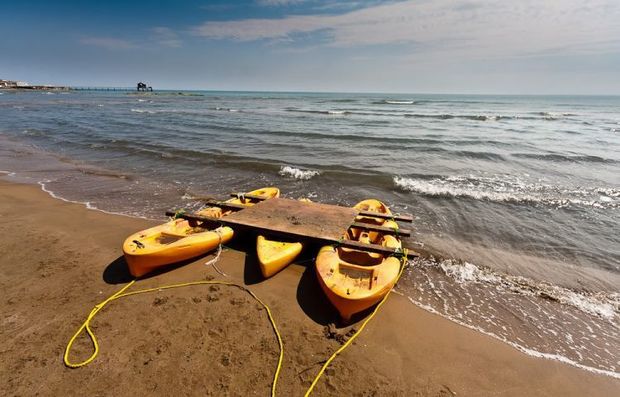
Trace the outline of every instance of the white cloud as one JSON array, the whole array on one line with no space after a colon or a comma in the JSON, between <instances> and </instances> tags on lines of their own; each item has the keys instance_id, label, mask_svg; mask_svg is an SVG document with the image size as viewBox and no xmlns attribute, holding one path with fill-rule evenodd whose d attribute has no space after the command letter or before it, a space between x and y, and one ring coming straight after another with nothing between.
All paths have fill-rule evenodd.
<instances>
[{"instance_id":1,"label":"white cloud","mask_svg":"<svg viewBox=\"0 0 620 397\"><path fill-rule=\"evenodd\" d=\"M151 29L153 36L154 41L163 46L167 47L176 48L181 47L182 43L177 33L171 29L166 27L156 27Z\"/></svg>"},{"instance_id":2,"label":"white cloud","mask_svg":"<svg viewBox=\"0 0 620 397\"><path fill-rule=\"evenodd\" d=\"M462 51L477 55L520 56L552 50L568 53L620 51L620 0L593 0L586 2L580 0L548 1L534 0L513 1L493 0L418 0L378 5L337 15L293 15L276 19L249 19L229 21L209 21L195 28L194 33L209 39L225 39L237 41L276 40L294 40L295 35L320 32L327 37L326 45L340 47L412 43L421 51L428 53L450 53Z\"/></svg>"},{"instance_id":3,"label":"white cloud","mask_svg":"<svg viewBox=\"0 0 620 397\"><path fill-rule=\"evenodd\" d=\"M102 37L89 37L83 38L80 41L81 44L99 47L104 48L110 50L125 50L132 49L138 47L133 42L126 40L114 38Z\"/></svg>"}]
</instances>

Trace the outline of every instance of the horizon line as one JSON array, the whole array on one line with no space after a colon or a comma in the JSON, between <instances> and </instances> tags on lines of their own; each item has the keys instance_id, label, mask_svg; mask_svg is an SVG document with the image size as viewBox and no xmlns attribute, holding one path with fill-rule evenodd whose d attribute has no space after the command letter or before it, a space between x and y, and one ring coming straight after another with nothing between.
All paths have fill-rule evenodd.
<instances>
[{"instance_id":1,"label":"horizon line","mask_svg":"<svg viewBox=\"0 0 620 397\"><path fill-rule=\"evenodd\" d=\"M289 93L312 94L362 94L385 95L445 95L478 96L547 96L570 97L580 96L587 97L619 97L620 93L616 94L582 94L570 93L566 94L552 93L472 93L421 92L396 92L374 91L323 91L301 90L253 90L231 89L213 89L191 88L159 88L153 87L153 92L160 91L178 91L211 92L227 92L250 93L280 93L284 94ZM136 90L134 86L82 86L78 85L74 86L66 85L64 87L83 90L94 89L111 89Z\"/></svg>"}]
</instances>

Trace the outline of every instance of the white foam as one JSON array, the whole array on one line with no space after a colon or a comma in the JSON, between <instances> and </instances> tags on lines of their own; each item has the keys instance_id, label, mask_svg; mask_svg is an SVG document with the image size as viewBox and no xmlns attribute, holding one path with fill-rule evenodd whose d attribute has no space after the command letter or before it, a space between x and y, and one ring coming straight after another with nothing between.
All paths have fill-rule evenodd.
<instances>
[{"instance_id":1,"label":"white foam","mask_svg":"<svg viewBox=\"0 0 620 397\"><path fill-rule=\"evenodd\" d=\"M87 209L96 211L112 215L118 215L127 217L132 218L136 218L148 220L154 220L143 216L141 216L133 214L133 215L122 213L103 210L98 208L93 205L88 201L80 201L70 200L62 197L58 195L54 192L46 187L46 184L51 182L51 180L44 180L36 182L41 186L42 191L48 193L52 198L60 200L69 203L84 205Z\"/></svg>"},{"instance_id":2,"label":"white foam","mask_svg":"<svg viewBox=\"0 0 620 397\"><path fill-rule=\"evenodd\" d=\"M462 326L473 330L501 341L530 356L557 361L594 373L612 377L620 380L620 373L588 366L579 363L559 354L544 353L524 346L481 328L467 323L452 316L440 313L431 306L416 301L407 295L408 300L415 305L429 312L447 319Z\"/></svg>"},{"instance_id":3,"label":"white foam","mask_svg":"<svg viewBox=\"0 0 620 397\"><path fill-rule=\"evenodd\" d=\"M302 169L286 165L288 166L282 166L279 172L281 176L289 177L300 180L308 180L315 176L320 175L320 171L316 170Z\"/></svg>"},{"instance_id":4,"label":"white foam","mask_svg":"<svg viewBox=\"0 0 620 397\"><path fill-rule=\"evenodd\" d=\"M559 301L565 304L573 306L584 312L605 318L610 321L613 321L616 313L613 305L608 302L602 302L598 299L596 297L584 295L579 293L567 290L565 290L560 292Z\"/></svg>"},{"instance_id":5,"label":"white foam","mask_svg":"<svg viewBox=\"0 0 620 397\"><path fill-rule=\"evenodd\" d=\"M467 282L497 282L501 280L492 273L483 271L472 263L466 262L461 264L450 260L445 260L440 263L440 266L445 273L460 283Z\"/></svg>"},{"instance_id":6,"label":"white foam","mask_svg":"<svg viewBox=\"0 0 620 397\"><path fill-rule=\"evenodd\" d=\"M493 201L510 201L516 198L514 194L499 192L501 191L486 191L471 185L467 186L459 186L448 182L454 182L455 179L448 178L443 180L439 179L426 180L400 177L397 176L392 179L397 186L406 190L425 194L433 196L449 196L456 197L465 196L480 200L485 199Z\"/></svg>"},{"instance_id":7,"label":"white foam","mask_svg":"<svg viewBox=\"0 0 620 397\"><path fill-rule=\"evenodd\" d=\"M536 295L549 297L561 303L575 308L585 313L597 316L613 322L616 316L616 305L620 305L620 297L613 294L591 294L578 292L558 286L534 281L524 277L496 273L489 269L483 268L468 262L460 262L450 259L442 261L438 264L444 273L458 283L488 283L521 295Z\"/></svg>"},{"instance_id":8,"label":"white foam","mask_svg":"<svg viewBox=\"0 0 620 397\"><path fill-rule=\"evenodd\" d=\"M497 202L524 202L539 203L560 208L566 208L572 206L586 206L598 208L615 208L620 207L620 200L616 200L620 195L620 189L605 187L589 187L569 188L538 183L529 183L517 177L507 176L483 177L467 176L451 176L440 178L426 179L395 176L392 180L396 186L404 190L431 196L460 197L467 197L479 200L485 200Z\"/></svg>"},{"instance_id":9,"label":"white foam","mask_svg":"<svg viewBox=\"0 0 620 397\"><path fill-rule=\"evenodd\" d=\"M131 111L131 112L140 113L155 114L156 112L152 110L142 109L136 109L132 108Z\"/></svg>"},{"instance_id":10,"label":"white foam","mask_svg":"<svg viewBox=\"0 0 620 397\"><path fill-rule=\"evenodd\" d=\"M328 109L327 114L336 115L343 115L347 112L340 110L329 110Z\"/></svg>"},{"instance_id":11,"label":"white foam","mask_svg":"<svg viewBox=\"0 0 620 397\"><path fill-rule=\"evenodd\" d=\"M413 104L415 102L411 100L386 100L385 103L388 104L407 105Z\"/></svg>"}]
</instances>

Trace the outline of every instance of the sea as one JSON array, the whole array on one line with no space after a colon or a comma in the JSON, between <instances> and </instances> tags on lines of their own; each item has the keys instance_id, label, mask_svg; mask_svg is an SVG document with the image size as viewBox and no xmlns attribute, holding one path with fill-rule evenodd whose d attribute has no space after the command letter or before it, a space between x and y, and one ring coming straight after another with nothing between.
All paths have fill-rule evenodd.
<instances>
[{"instance_id":1,"label":"sea","mask_svg":"<svg viewBox=\"0 0 620 397\"><path fill-rule=\"evenodd\" d=\"M197 209L202 205L197 197L221 197L265 186L279 186L284 196L347 206L367 198L381 199L395 212L414 214L413 235L405 244L426 254L424 258L411 262L395 290L419 307L500 340L529 355L560 361L590 371L620 379L620 97L586 96L501 96L182 91L161 91L143 94L110 91L24 92L0 91L0 174L5 179L37 184L52 196L102 211L164 221L164 211L173 208Z\"/></svg>"}]
</instances>

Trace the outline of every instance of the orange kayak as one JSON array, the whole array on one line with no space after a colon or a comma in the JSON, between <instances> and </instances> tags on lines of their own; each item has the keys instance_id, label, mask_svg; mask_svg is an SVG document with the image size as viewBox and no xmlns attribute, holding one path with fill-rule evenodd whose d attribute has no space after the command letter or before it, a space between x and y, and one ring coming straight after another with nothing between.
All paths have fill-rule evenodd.
<instances>
[{"instance_id":1,"label":"orange kayak","mask_svg":"<svg viewBox=\"0 0 620 397\"><path fill-rule=\"evenodd\" d=\"M364 311L379 302L389 292L396 282L400 271L401 261L397 257L340 247L326 246L320 250L316 260L316 271L319 283L329 300L339 313L343 320L348 322L354 314ZM400 240L394 236L378 232L352 228L346 234L344 238L365 243L376 244L395 249L402 247ZM363 211L377 212L389 215L391 213L387 206L378 200L370 199L358 203L354 208ZM398 228L397 223L391 220L363 216L358 216L355 221L392 228Z\"/></svg>"}]
</instances>

